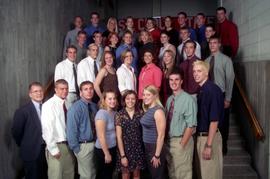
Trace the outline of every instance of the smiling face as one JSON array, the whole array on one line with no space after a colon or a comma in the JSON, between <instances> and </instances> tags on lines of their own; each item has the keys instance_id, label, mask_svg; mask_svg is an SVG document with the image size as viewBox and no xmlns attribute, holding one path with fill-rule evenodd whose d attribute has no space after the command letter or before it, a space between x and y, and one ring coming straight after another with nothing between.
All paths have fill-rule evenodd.
<instances>
[{"instance_id":1,"label":"smiling face","mask_svg":"<svg viewBox=\"0 0 270 179\"><path fill-rule=\"evenodd\" d=\"M125 33L123 38L123 42L128 45L131 45L132 43L132 35L129 33Z\"/></svg>"},{"instance_id":2,"label":"smiling face","mask_svg":"<svg viewBox=\"0 0 270 179\"><path fill-rule=\"evenodd\" d=\"M178 17L178 22L180 26L180 27L184 26L186 22L186 18L183 14L179 14Z\"/></svg>"},{"instance_id":3,"label":"smiling face","mask_svg":"<svg viewBox=\"0 0 270 179\"><path fill-rule=\"evenodd\" d=\"M193 75L195 82L197 82L201 87L204 83L208 78L208 72L207 68L202 65L201 65L194 63L193 70Z\"/></svg>"},{"instance_id":4,"label":"smiling face","mask_svg":"<svg viewBox=\"0 0 270 179\"><path fill-rule=\"evenodd\" d=\"M198 27L200 27L205 24L205 20L206 20L204 16L202 15L197 15L196 18L196 22Z\"/></svg>"},{"instance_id":5,"label":"smiling face","mask_svg":"<svg viewBox=\"0 0 270 179\"><path fill-rule=\"evenodd\" d=\"M113 58L112 54L108 53L105 53L104 60L105 58L105 64L109 66L112 66L113 64Z\"/></svg>"},{"instance_id":6,"label":"smiling face","mask_svg":"<svg viewBox=\"0 0 270 179\"><path fill-rule=\"evenodd\" d=\"M206 39L208 39L215 34L215 32L213 28L214 27L208 27L210 26L206 27L205 31L205 35Z\"/></svg>"},{"instance_id":7,"label":"smiling face","mask_svg":"<svg viewBox=\"0 0 270 179\"><path fill-rule=\"evenodd\" d=\"M212 54L218 52L221 46L221 45L218 39L216 38L211 39L213 38L211 38L209 42L209 48Z\"/></svg>"},{"instance_id":8,"label":"smiling face","mask_svg":"<svg viewBox=\"0 0 270 179\"><path fill-rule=\"evenodd\" d=\"M131 52L127 52L125 55L124 60L124 64L128 65L129 66L132 64L133 56Z\"/></svg>"},{"instance_id":9,"label":"smiling face","mask_svg":"<svg viewBox=\"0 0 270 179\"><path fill-rule=\"evenodd\" d=\"M125 102L126 108L133 109L135 108L136 101L136 97L135 94L128 94L125 98Z\"/></svg>"},{"instance_id":10,"label":"smiling face","mask_svg":"<svg viewBox=\"0 0 270 179\"><path fill-rule=\"evenodd\" d=\"M169 36L166 34L162 33L160 37L160 40L162 44L168 43L169 41Z\"/></svg>"},{"instance_id":11,"label":"smiling face","mask_svg":"<svg viewBox=\"0 0 270 179\"><path fill-rule=\"evenodd\" d=\"M62 99L66 99L66 98L68 94L68 85L66 84L59 83L61 84L57 84L55 87L55 94Z\"/></svg>"},{"instance_id":12,"label":"smiling face","mask_svg":"<svg viewBox=\"0 0 270 179\"><path fill-rule=\"evenodd\" d=\"M180 38L183 40L181 41L185 41L190 37L190 33L188 29L181 29L180 32Z\"/></svg>"},{"instance_id":13,"label":"smiling face","mask_svg":"<svg viewBox=\"0 0 270 179\"><path fill-rule=\"evenodd\" d=\"M181 89L181 87L183 80L182 80L180 75L178 74L171 74L169 77L169 83L170 87L174 93L176 93L180 91Z\"/></svg>"},{"instance_id":14,"label":"smiling face","mask_svg":"<svg viewBox=\"0 0 270 179\"><path fill-rule=\"evenodd\" d=\"M145 63L147 64L151 64L153 61L153 57L152 53L148 52L146 52L145 51L144 56L143 58Z\"/></svg>"},{"instance_id":15,"label":"smiling face","mask_svg":"<svg viewBox=\"0 0 270 179\"><path fill-rule=\"evenodd\" d=\"M112 45L116 45L117 44L119 40L117 35L115 33L114 36L113 34L109 40Z\"/></svg>"},{"instance_id":16,"label":"smiling face","mask_svg":"<svg viewBox=\"0 0 270 179\"><path fill-rule=\"evenodd\" d=\"M71 47L67 49L66 55L68 59L72 62L75 62L76 58L77 50L74 48Z\"/></svg>"},{"instance_id":17,"label":"smiling face","mask_svg":"<svg viewBox=\"0 0 270 179\"><path fill-rule=\"evenodd\" d=\"M150 19L149 18L146 22L146 26L147 30L150 30L154 28L154 22Z\"/></svg>"},{"instance_id":18,"label":"smiling face","mask_svg":"<svg viewBox=\"0 0 270 179\"><path fill-rule=\"evenodd\" d=\"M132 29L134 25L133 19L131 18L127 18L126 22L126 26L128 29Z\"/></svg>"},{"instance_id":19,"label":"smiling face","mask_svg":"<svg viewBox=\"0 0 270 179\"><path fill-rule=\"evenodd\" d=\"M105 95L105 97L104 101L106 105L108 110L111 110L115 108L117 104L117 101L116 96L114 92L107 92Z\"/></svg>"},{"instance_id":20,"label":"smiling face","mask_svg":"<svg viewBox=\"0 0 270 179\"><path fill-rule=\"evenodd\" d=\"M148 42L149 40L149 34L147 32L143 31L140 33L140 38L141 40L144 44Z\"/></svg>"},{"instance_id":21,"label":"smiling face","mask_svg":"<svg viewBox=\"0 0 270 179\"><path fill-rule=\"evenodd\" d=\"M157 96L153 94L149 91L145 89L144 88L143 95L143 102L145 105L150 106L156 102Z\"/></svg>"},{"instance_id":22,"label":"smiling face","mask_svg":"<svg viewBox=\"0 0 270 179\"><path fill-rule=\"evenodd\" d=\"M163 61L166 66L172 63L173 63L173 57L169 52L165 52L163 56Z\"/></svg>"},{"instance_id":23,"label":"smiling face","mask_svg":"<svg viewBox=\"0 0 270 179\"><path fill-rule=\"evenodd\" d=\"M29 93L29 97L32 98L30 99L39 103L41 103L44 97L44 92L42 87L37 85L33 85L30 90Z\"/></svg>"},{"instance_id":24,"label":"smiling face","mask_svg":"<svg viewBox=\"0 0 270 179\"><path fill-rule=\"evenodd\" d=\"M97 45L91 44L89 48L89 56L94 59L96 59L98 55L99 50Z\"/></svg>"},{"instance_id":25,"label":"smiling face","mask_svg":"<svg viewBox=\"0 0 270 179\"><path fill-rule=\"evenodd\" d=\"M81 28L83 23L82 18L80 17L76 17L74 21L74 24L76 28Z\"/></svg>"}]
</instances>

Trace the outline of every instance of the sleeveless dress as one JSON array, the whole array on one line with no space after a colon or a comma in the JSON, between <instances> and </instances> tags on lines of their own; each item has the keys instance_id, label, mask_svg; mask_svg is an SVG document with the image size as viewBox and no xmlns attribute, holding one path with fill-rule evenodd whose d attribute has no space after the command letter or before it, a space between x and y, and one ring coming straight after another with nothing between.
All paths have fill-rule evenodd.
<instances>
[{"instance_id":1,"label":"sleeveless dress","mask_svg":"<svg viewBox=\"0 0 270 179\"><path fill-rule=\"evenodd\" d=\"M106 68L107 74L103 79L100 85L101 92L108 91L113 91L118 95L119 95L118 84L117 76L115 72L115 74L110 73Z\"/></svg>"}]
</instances>

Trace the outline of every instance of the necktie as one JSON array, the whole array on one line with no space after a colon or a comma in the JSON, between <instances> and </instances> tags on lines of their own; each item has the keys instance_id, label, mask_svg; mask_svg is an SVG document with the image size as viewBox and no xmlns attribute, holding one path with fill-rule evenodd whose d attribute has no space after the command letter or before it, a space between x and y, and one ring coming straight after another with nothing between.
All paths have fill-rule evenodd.
<instances>
[{"instance_id":1,"label":"necktie","mask_svg":"<svg viewBox=\"0 0 270 179\"><path fill-rule=\"evenodd\" d=\"M74 79L75 84L75 88L77 96L79 96L79 89L77 81L77 74L75 65L73 62L73 73L74 77L75 81Z\"/></svg>"},{"instance_id":2,"label":"necktie","mask_svg":"<svg viewBox=\"0 0 270 179\"><path fill-rule=\"evenodd\" d=\"M39 106L40 113L40 117L41 117L42 109L42 103L40 103Z\"/></svg>"},{"instance_id":3,"label":"necktie","mask_svg":"<svg viewBox=\"0 0 270 179\"><path fill-rule=\"evenodd\" d=\"M91 108L91 104L89 102L88 104L88 108L89 116L90 124L93 136L94 140L96 139L96 132L95 127L94 116Z\"/></svg>"},{"instance_id":4,"label":"necktie","mask_svg":"<svg viewBox=\"0 0 270 179\"><path fill-rule=\"evenodd\" d=\"M95 59L94 61L94 71L95 77L96 77L98 73L98 69L97 64Z\"/></svg>"},{"instance_id":5,"label":"necktie","mask_svg":"<svg viewBox=\"0 0 270 179\"><path fill-rule=\"evenodd\" d=\"M210 62L209 76L209 80L214 82L215 78L214 77L214 72L215 58L216 57L212 56Z\"/></svg>"},{"instance_id":6,"label":"necktie","mask_svg":"<svg viewBox=\"0 0 270 179\"><path fill-rule=\"evenodd\" d=\"M65 118L65 124L67 120L67 109L64 101L63 105L63 109Z\"/></svg>"},{"instance_id":7,"label":"necktie","mask_svg":"<svg viewBox=\"0 0 270 179\"><path fill-rule=\"evenodd\" d=\"M169 137L169 133L171 121L173 116L174 106L174 102L175 102L174 98L173 98L170 104L169 110L168 111L167 120L166 135L168 137Z\"/></svg>"},{"instance_id":8,"label":"necktie","mask_svg":"<svg viewBox=\"0 0 270 179\"><path fill-rule=\"evenodd\" d=\"M182 46L181 53L179 55L177 60L177 64L175 65L179 66L184 60L184 42Z\"/></svg>"}]
</instances>

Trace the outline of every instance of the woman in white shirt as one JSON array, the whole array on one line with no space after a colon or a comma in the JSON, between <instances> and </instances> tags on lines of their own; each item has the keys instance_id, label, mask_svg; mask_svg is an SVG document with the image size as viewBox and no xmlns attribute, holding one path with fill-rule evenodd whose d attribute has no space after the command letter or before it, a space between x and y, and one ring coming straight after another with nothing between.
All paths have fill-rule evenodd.
<instances>
[{"instance_id":1,"label":"woman in white shirt","mask_svg":"<svg viewBox=\"0 0 270 179\"><path fill-rule=\"evenodd\" d=\"M136 77L134 72L134 68L131 66L133 58L133 55L131 50L125 50L121 55L122 64L118 69L116 73L117 73L118 85L119 90L121 94L122 96L126 90L132 90L136 91Z\"/></svg>"}]
</instances>

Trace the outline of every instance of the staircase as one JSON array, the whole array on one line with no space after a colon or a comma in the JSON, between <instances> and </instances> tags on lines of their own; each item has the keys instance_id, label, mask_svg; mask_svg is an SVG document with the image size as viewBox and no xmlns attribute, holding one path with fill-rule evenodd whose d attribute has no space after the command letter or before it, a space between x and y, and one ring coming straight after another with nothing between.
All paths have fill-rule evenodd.
<instances>
[{"instance_id":1,"label":"staircase","mask_svg":"<svg viewBox=\"0 0 270 179\"><path fill-rule=\"evenodd\" d=\"M228 145L228 152L226 156L224 156L224 162L223 175L223 179L258 179L258 176L256 172L251 166L251 158L249 154L245 149L244 147L244 143L245 143L243 139L240 135L240 131L238 126L233 115L231 115L230 118L231 119L230 124L229 134Z\"/></svg>"}]
</instances>

